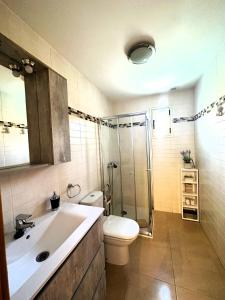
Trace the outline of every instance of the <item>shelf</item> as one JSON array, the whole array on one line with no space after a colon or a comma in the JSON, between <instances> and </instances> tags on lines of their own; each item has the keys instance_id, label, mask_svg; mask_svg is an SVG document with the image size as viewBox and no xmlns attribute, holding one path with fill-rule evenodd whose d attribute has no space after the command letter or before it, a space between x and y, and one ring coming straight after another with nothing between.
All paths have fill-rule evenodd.
<instances>
[{"instance_id":1,"label":"shelf","mask_svg":"<svg viewBox=\"0 0 225 300\"><path fill-rule=\"evenodd\" d=\"M5 168L0 168L0 174L5 173L15 172L20 171L27 170L31 170L47 167L51 165L49 164L32 164L34 165L28 164L23 164L21 165L13 166Z\"/></svg>"},{"instance_id":2,"label":"shelf","mask_svg":"<svg viewBox=\"0 0 225 300\"><path fill-rule=\"evenodd\" d=\"M199 222L199 209L198 188L198 169L188 169L182 168L181 171L181 176L180 180L181 184L181 195L182 219L185 220L190 221ZM191 203L195 203L192 206ZM186 203L190 203L191 204L186 204Z\"/></svg>"},{"instance_id":3,"label":"shelf","mask_svg":"<svg viewBox=\"0 0 225 300\"><path fill-rule=\"evenodd\" d=\"M183 205L183 208L194 209L198 209L198 206L196 205L193 206L189 205Z\"/></svg>"},{"instance_id":4,"label":"shelf","mask_svg":"<svg viewBox=\"0 0 225 300\"><path fill-rule=\"evenodd\" d=\"M199 222L199 219L194 219L182 217L183 220L194 221L195 222Z\"/></svg>"}]
</instances>

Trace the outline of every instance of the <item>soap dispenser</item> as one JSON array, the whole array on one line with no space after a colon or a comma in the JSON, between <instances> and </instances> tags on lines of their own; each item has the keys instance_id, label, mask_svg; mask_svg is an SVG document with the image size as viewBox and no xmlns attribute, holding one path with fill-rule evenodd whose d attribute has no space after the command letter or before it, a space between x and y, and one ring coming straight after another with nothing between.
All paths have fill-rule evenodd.
<instances>
[{"instance_id":1,"label":"soap dispenser","mask_svg":"<svg viewBox=\"0 0 225 300\"><path fill-rule=\"evenodd\" d=\"M60 205L60 196L56 194L56 192L54 191L52 196L50 197L51 207L51 208L53 211L58 209Z\"/></svg>"}]
</instances>

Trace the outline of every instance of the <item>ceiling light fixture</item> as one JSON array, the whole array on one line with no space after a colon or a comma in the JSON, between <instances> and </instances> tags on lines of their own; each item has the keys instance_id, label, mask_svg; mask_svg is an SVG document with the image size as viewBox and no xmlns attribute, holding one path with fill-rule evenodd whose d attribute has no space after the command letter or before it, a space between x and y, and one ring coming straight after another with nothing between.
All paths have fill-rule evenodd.
<instances>
[{"instance_id":1,"label":"ceiling light fixture","mask_svg":"<svg viewBox=\"0 0 225 300\"><path fill-rule=\"evenodd\" d=\"M33 73L35 62L32 61L28 58L24 59L22 59L22 63L26 72L26 73L31 74Z\"/></svg>"},{"instance_id":2,"label":"ceiling light fixture","mask_svg":"<svg viewBox=\"0 0 225 300\"><path fill-rule=\"evenodd\" d=\"M133 45L128 52L127 56L128 56L129 61L130 61L134 64L143 64L147 63L149 59L155 52L155 48L154 43L152 43L144 41L145 42L140 42Z\"/></svg>"},{"instance_id":3,"label":"ceiling light fixture","mask_svg":"<svg viewBox=\"0 0 225 300\"><path fill-rule=\"evenodd\" d=\"M14 77L19 77L20 75L20 73L21 69L19 65L15 64L9 64L9 68L10 68Z\"/></svg>"}]
</instances>

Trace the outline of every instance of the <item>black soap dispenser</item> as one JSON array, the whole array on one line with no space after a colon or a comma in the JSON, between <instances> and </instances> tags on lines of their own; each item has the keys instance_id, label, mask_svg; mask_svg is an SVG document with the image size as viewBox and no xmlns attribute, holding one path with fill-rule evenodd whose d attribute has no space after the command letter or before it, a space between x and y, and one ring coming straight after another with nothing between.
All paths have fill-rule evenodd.
<instances>
[{"instance_id":1,"label":"black soap dispenser","mask_svg":"<svg viewBox=\"0 0 225 300\"><path fill-rule=\"evenodd\" d=\"M60 196L56 194L56 192L54 191L52 196L50 197L51 207L51 208L53 211L58 209L60 205Z\"/></svg>"}]
</instances>

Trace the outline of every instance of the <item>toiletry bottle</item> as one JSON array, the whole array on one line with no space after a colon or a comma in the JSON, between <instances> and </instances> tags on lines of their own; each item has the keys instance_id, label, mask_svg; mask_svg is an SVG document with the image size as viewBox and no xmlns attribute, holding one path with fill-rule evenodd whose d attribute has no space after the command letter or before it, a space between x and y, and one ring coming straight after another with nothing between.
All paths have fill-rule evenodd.
<instances>
[{"instance_id":1,"label":"toiletry bottle","mask_svg":"<svg viewBox=\"0 0 225 300\"><path fill-rule=\"evenodd\" d=\"M50 197L51 207L52 210L57 210L59 208L60 204L60 196L56 194L56 192L54 191L52 196Z\"/></svg>"}]
</instances>

